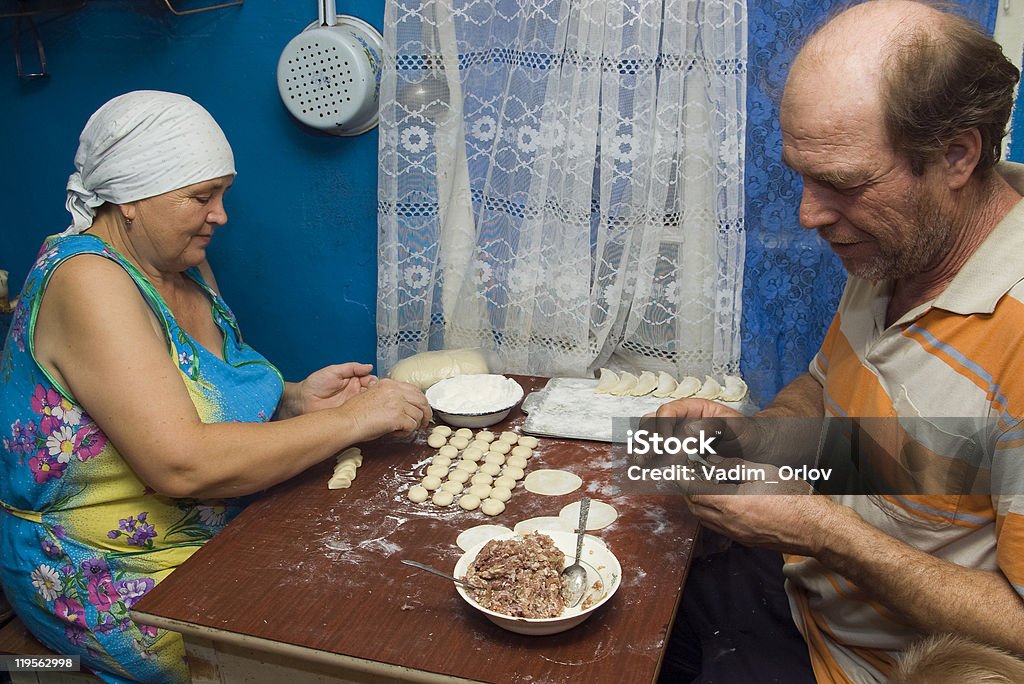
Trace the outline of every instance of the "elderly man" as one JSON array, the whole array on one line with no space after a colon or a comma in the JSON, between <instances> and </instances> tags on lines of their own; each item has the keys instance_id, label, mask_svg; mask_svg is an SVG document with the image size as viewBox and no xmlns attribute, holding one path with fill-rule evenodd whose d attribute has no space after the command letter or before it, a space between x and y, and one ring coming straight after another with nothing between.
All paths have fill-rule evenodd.
<instances>
[{"instance_id":1,"label":"elderly man","mask_svg":"<svg viewBox=\"0 0 1024 684\"><path fill-rule=\"evenodd\" d=\"M690 495L687 504L705 526L750 547L784 553L788 604L810 659L795 658L776 681L862 682L885 681L901 651L921 635L950 632L1016 653L1024 653L1024 495L1023 482L1024 350L1024 174L1019 166L997 161L1019 74L997 45L965 20L909 0L873 0L842 11L807 41L791 68L781 104L784 161L804 179L799 221L827 241L849 272L847 286L824 343L805 374L783 389L761 416L987 417L999 426L991 444L991 481L985 494L911 495L756 496ZM692 643L704 643L705 681L770 681L770 670L759 670L756 657L776 658L787 636L762 635L762 647L714 642L734 627L707 623L709 615L727 620L731 573L739 567L731 551L709 565L695 564L676 631ZM700 418L731 415L727 409L703 400L683 400L661 407L658 416ZM750 606L738 605L739 620L750 620ZM765 588L772 592L769 563Z\"/></svg>"}]
</instances>

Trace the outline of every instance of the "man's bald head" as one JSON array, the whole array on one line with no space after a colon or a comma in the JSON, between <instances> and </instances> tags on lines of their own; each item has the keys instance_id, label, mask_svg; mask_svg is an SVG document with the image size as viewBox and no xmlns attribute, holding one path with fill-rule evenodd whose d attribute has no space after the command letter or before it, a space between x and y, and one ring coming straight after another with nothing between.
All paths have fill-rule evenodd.
<instances>
[{"instance_id":1,"label":"man's bald head","mask_svg":"<svg viewBox=\"0 0 1024 684\"><path fill-rule=\"evenodd\" d=\"M894 149L906 156L917 174L958 135L975 127L982 136L982 155L976 170L983 175L999 160L1001 142L1013 105L1013 91L1020 74L1003 54L1001 48L970 21L914 0L871 0L842 11L808 39L792 65L783 100L783 109L811 107L815 98L827 93L836 116L844 112L858 116L880 115L886 137Z\"/></svg>"}]
</instances>

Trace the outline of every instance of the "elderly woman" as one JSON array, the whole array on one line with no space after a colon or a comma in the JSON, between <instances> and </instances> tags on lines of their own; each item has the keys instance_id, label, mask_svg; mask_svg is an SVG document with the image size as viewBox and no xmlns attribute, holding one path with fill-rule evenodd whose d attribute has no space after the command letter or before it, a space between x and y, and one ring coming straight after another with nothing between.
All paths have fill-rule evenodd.
<instances>
[{"instance_id":1,"label":"elderly woman","mask_svg":"<svg viewBox=\"0 0 1024 684\"><path fill-rule=\"evenodd\" d=\"M428 423L431 409L414 386L371 377L369 365L352 363L327 367L296 384L284 382L276 368L243 341L206 260L206 249L216 230L227 222L223 199L235 176L232 152L221 130L202 106L181 95L149 91L129 93L108 102L90 118L83 132L68 187L68 207L74 219L70 229L47 240L26 281L0 363L0 582L25 624L48 648L77 655L106 681L188 681L180 636L134 623L129 616L130 607L238 513L241 497L285 480L350 445L392 433L410 433Z\"/></svg>"}]
</instances>

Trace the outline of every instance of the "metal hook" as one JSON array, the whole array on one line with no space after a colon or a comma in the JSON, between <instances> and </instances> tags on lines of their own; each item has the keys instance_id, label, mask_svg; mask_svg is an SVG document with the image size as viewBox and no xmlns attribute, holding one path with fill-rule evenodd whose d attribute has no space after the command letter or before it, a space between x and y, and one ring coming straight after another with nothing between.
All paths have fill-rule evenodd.
<instances>
[{"instance_id":1,"label":"metal hook","mask_svg":"<svg viewBox=\"0 0 1024 684\"><path fill-rule=\"evenodd\" d=\"M177 16L181 16L198 13L230 7L243 5L244 0L235 0L228 2L187 10L178 10L171 4L170 0L164 0L165 4L172 14Z\"/></svg>"},{"instance_id":2,"label":"metal hook","mask_svg":"<svg viewBox=\"0 0 1024 684\"><path fill-rule=\"evenodd\" d=\"M15 28L13 38L16 68L18 78L27 79L43 78L48 76L45 52L38 29L31 15L20 15L15 17ZM22 21L27 22L35 41L38 63L38 71L26 72L23 67L21 43Z\"/></svg>"}]
</instances>

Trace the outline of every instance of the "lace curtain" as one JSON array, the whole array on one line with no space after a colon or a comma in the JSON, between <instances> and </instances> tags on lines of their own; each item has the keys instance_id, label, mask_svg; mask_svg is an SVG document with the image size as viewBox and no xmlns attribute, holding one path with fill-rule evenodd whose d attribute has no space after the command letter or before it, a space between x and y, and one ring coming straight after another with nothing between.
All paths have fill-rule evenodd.
<instances>
[{"instance_id":1,"label":"lace curtain","mask_svg":"<svg viewBox=\"0 0 1024 684\"><path fill-rule=\"evenodd\" d=\"M495 352L500 372L582 376L603 365L670 371L678 375L737 373L740 359L740 291L743 280L746 23L744 2L677 0L479 0L388 3L385 12L385 57L381 83L379 214L378 368L383 372L401 358L426 349L479 347Z\"/></svg>"}]
</instances>

